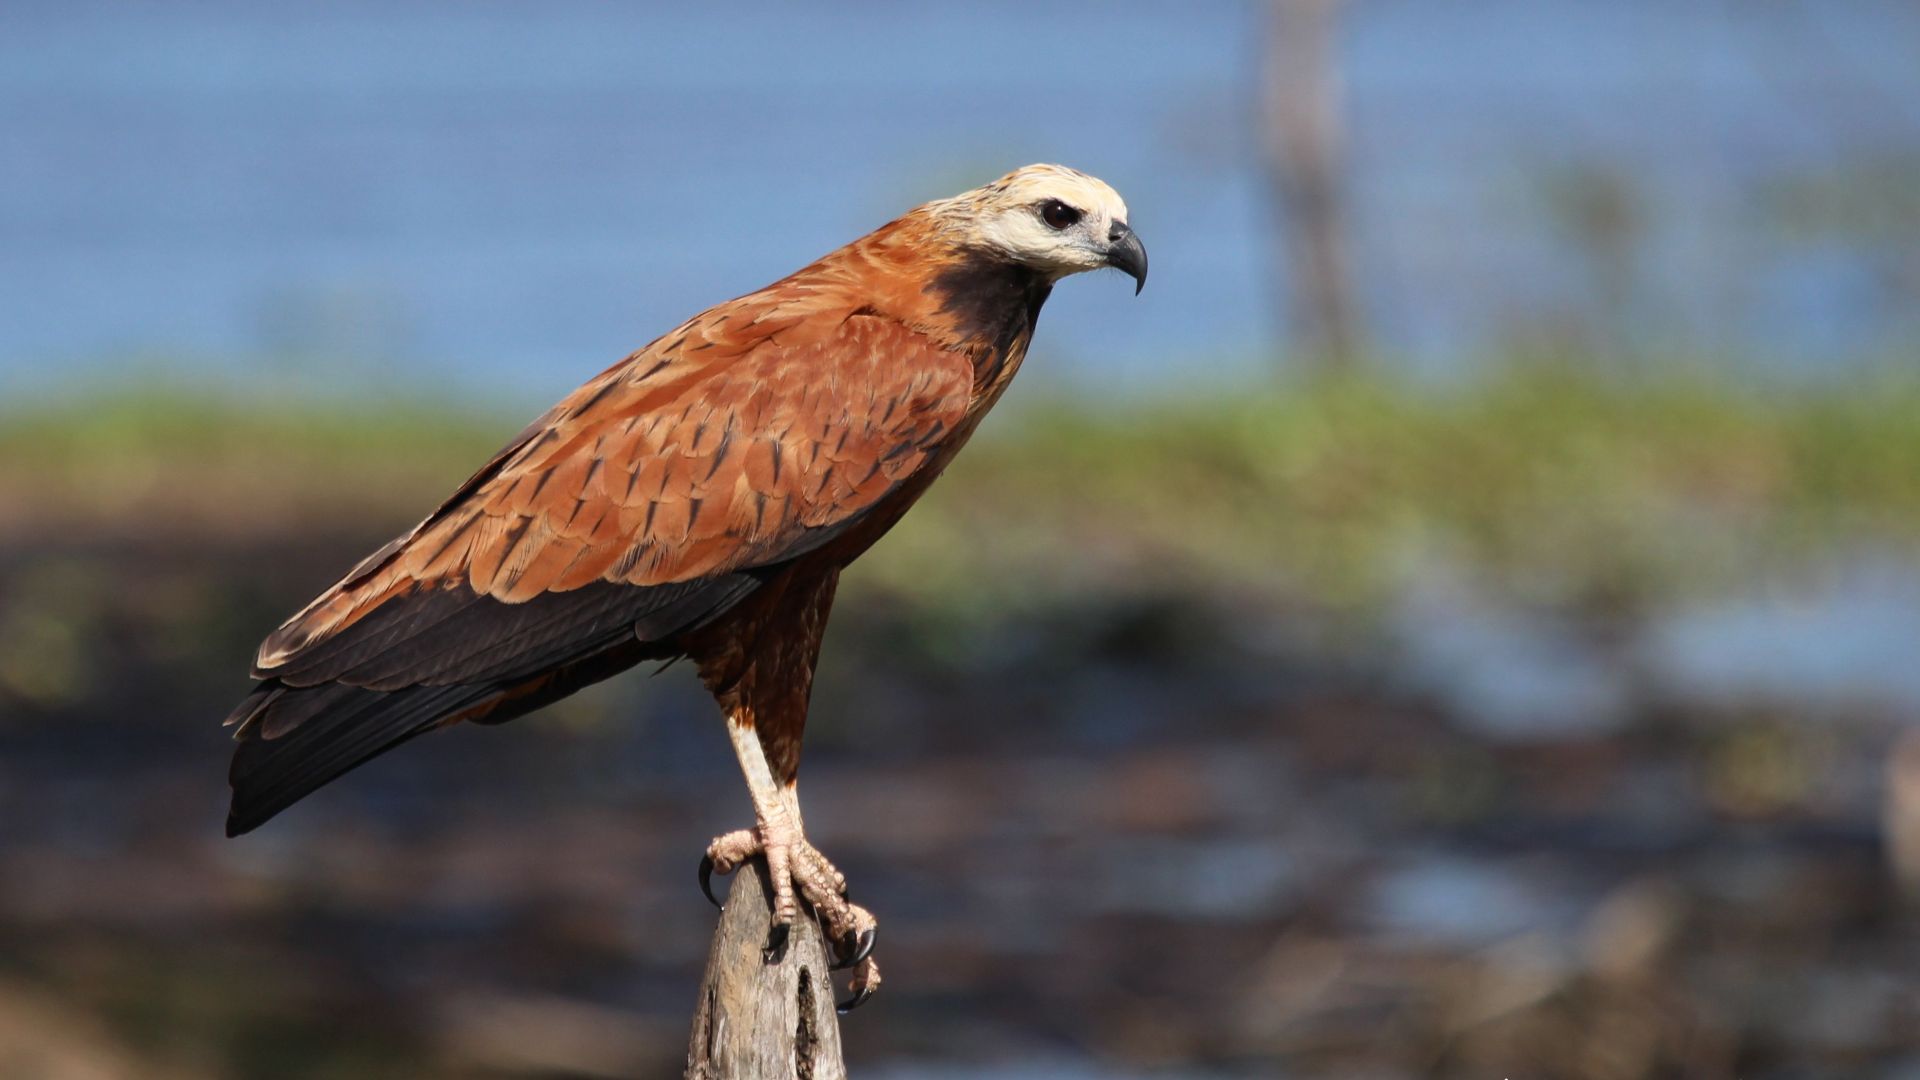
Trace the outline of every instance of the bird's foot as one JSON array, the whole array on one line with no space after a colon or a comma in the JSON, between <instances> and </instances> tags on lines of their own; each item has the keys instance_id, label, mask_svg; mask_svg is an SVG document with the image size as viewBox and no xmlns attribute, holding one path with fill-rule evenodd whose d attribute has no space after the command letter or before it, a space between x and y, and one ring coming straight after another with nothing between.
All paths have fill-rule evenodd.
<instances>
[{"instance_id":1,"label":"bird's foot","mask_svg":"<svg viewBox=\"0 0 1920 1080\"><path fill-rule=\"evenodd\" d=\"M878 988L882 979L872 955L878 924L869 911L849 901L846 878L796 829L782 822L767 822L752 829L739 830L714 838L700 864L700 884L709 901L720 906L711 889L712 874L728 875L755 855L764 855L774 896L773 929L767 948L771 953L783 945L787 931L798 914L800 897L812 908L836 954L835 970L853 968L851 998L838 1004L842 1013L862 1005Z\"/></svg>"}]
</instances>

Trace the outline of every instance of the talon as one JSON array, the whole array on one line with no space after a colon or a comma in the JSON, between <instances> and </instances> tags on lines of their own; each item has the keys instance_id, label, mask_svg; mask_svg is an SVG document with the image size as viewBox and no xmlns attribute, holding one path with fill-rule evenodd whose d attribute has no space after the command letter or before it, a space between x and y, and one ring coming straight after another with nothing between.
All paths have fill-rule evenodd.
<instances>
[{"instance_id":1,"label":"talon","mask_svg":"<svg viewBox=\"0 0 1920 1080\"><path fill-rule=\"evenodd\" d=\"M708 854L702 857L699 869L699 878L701 890L710 903L717 909L723 909L722 903L716 898L711 886L712 876L716 868L712 855Z\"/></svg>"},{"instance_id":2,"label":"talon","mask_svg":"<svg viewBox=\"0 0 1920 1080\"><path fill-rule=\"evenodd\" d=\"M836 1011L838 1015L845 1016L861 1006L873 996L874 991L871 986L862 986L847 1000L836 1004Z\"/></svg>"},{"instance_id":3,"label":"talon","mask_svg":"<svg viewBox=\"0 0 1920 1080\"><path fill-rule=\"evenodd\" d=\"M849 943L852 948L852 956L831 965L830 970L835 971L845 970L856 967L868 958L875 946L877 935L877 928L869 927L856 936L852 936Z\"/></svg>"},{"instance_id":4,"label":"talon","mask_svg":"<svg viewBox=\"0 0 1920 1080\"><path fill-rule=\"evenodd\" d=\"M850 988L853 994L847 1000L836 1003L836 1010L840 1015L844 1015L861 1006L876 992L882 981L880 970L876 962L870 957L864 957L856 966L856 970L851 979ZM871 931L866 936L870 947Z\"/></svg>"},{"instance_id":5,"label":"talon","mask_svg":"<svg viewBox=\"0 0 1920 1080\"><path fill-rule=\"evenodd\" d=\"M770 963L777 962L787 946L790 929L790 925L783 923L775 923L770 930L767 942L763 947L763 962Z\"/></svg>"}]
</instances>

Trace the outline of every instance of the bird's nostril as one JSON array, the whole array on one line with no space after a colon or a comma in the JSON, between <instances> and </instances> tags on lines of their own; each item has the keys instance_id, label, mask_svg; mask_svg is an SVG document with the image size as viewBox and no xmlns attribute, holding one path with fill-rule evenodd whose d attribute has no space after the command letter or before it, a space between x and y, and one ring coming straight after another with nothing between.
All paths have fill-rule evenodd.
<instances>
[{"instance_id":1,"label":"bird's nostril","mask_svg":"<svg viewBox=\"0 0 1920 1080\"><path fill-rule=\"evenodd\" d=\"M1111 224L1108 235L1109 241L1117 241L1124 237L1130 230L1126 223L1116 221Z\"/></svg>"}]
</instances>

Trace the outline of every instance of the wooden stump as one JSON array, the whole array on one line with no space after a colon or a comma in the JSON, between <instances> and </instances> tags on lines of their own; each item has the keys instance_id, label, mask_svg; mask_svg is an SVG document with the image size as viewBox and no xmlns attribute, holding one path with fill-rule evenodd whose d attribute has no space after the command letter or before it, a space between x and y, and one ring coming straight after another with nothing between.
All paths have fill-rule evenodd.
<instances>
[{"instance_id":1,"label":"wooden stump","mask_svg":"<svg viewBox=\"0 0 1920 1080\"><path fill-rule=\"evenodd\" d=\"M771 901L763 861L757 858L736 870L712 945L690 1038L685 1076L689 1080L841 1080L845 1078L827 950L818 924L804 912L791 928L785 946L775 956L765 953L771 927Z\"/></svg>"}]
</instances>

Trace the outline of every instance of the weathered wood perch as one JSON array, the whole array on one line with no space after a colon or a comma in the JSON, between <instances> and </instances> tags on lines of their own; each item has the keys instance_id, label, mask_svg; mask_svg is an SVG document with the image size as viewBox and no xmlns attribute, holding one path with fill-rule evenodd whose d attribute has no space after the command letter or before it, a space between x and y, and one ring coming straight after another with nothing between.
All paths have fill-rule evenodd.
<instances>
[{"instance_id":1,"label":"weathered wood perch","mask_svg":"<svg viewBox=\"0 0 1920 1080\"><path fill-rule=\"evenodd\" d=\"M713 940L691 1032L685 1076L688 1080L841 1080L845 1078L828 954L819 925L804 914L792 927L784 948L775 956L765 952L772 924L770 896L763 861L758 857L737 869Z\"/></svg>"}]
</instances>

